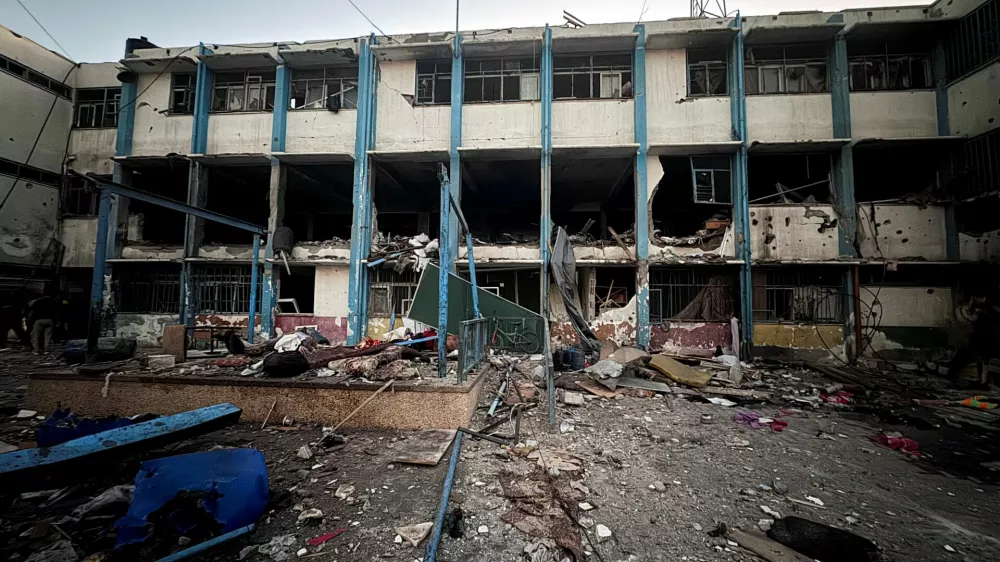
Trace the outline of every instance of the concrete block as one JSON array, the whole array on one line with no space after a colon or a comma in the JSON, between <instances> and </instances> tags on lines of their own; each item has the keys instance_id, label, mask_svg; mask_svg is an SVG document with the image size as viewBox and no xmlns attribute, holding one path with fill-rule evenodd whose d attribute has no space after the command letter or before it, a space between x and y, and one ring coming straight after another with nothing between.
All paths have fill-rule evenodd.
<instances>
[{"instance_id":1,"label":"concrete block","mask_svg":"<svg viewBox=\"0 0 1000 562\"><path fill-rule=\"evenodd\" d=\"M160 369L171 368L175 366L175 356L168 354L159 354L155 355L149 355L147 358L147 367L151 369Z\"/></svg>"},{"instance_id":2,"label":"concrete block","mask_svg":"<svg viewBox=\"0 0 1000 562\"><path fill-rule=\"evenodd\" d=\"M173 356L176 362L184 362L186 359L186 334L185 325L170 325L164 326L163 332L162 345L164 354Z\"/></svg>"}]
</instances>

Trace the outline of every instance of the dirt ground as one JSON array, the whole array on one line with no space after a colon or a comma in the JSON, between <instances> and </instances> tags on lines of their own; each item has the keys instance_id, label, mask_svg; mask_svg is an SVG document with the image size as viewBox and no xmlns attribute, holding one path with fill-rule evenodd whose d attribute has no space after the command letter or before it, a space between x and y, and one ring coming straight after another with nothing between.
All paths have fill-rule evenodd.
<instances>
[{"instance_id":1,"label":"dirt ground","mask_svg":"<svg viewBox=\"0 0 1000 562\"><path fill-rule=\"evenodd\" d=\"M544 402L523 415L519 447L510 448L465 436L449 509L462 509L464 538L442 537L438 561L562 561L566 553L551 541L529 536L505 521L515 506L500 479L571 490L572 500L561 505L583 528L575 530L586 561L677 561L760 560L722 536L709 534L720 525L757 532L774 514L795 515L848 530L876 542L885 561L1000 561L1000 475L981 468L979 462L1000 460L996 430L972 431L957 424L890 424L884 410L860 403L852 407L810 406L793 400L831 382L811 371L761 368L756 388L773 391L771 401L727 407L676 394L600 398L586 393L583 406L557 405L555 426L549 426ZM426 540L417 547L399 544L395 527L435 520L451 449L436 467L406 465L392 460L415 437L407 432L348 431L345 447L325 449L315 444L323 435L321 427L295 422L266 428L243 423L143 455L147 458L224 447L254 447L265 453L275 502L252 533L194 560L218 561L279 559L257 551L275 537L295 535L286 549L287 558L326 561L423 560ZM138 464L131 460L44 511L15 501L0 514L0 536L9 546L0 548L0 561L24 560L30 550L11 548L12 539L39 519L67 512L113 483L126 483ZM18 374L39 361L19 350L1 355L0 404L14 408L23 397L26 378ZM525 454L534 449L544 454L563 450L576 456L579 468L548 473ZM871 438L882 431L900 431L920 444L920 458L875 444ZM784 431L754 429L733 422L738 409L789 422ZM29 440L35 420L0 421L0 440L16 444ZM485 415L492 396L485 394L470 427L478 428L498 420ZM896 399L894 413L917 418L927 413ZM324 514L316 525L298 523L299 514L314 507ZM321 547L305 545L308 539L345 529ZM487 393L494 392L505 372L502 368L486 385ZM510 436L515 430L511 421L493 431ZM347 484L355 489L348 497L338 498L335 492ZM305 444L315 456L305 460L296 453ZM96 552L80 546L79 560ZM53 531L34 546L59 538ZM598 536L599 525L609 529L611 537ZM530 379L512 371L514 379Z\"/></svg>"}]
</instances>

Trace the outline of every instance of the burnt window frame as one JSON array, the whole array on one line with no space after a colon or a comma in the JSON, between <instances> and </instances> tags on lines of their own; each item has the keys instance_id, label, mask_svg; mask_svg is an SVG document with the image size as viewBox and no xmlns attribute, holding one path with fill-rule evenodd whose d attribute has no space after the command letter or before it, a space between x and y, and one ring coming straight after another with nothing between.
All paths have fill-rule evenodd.
<instances>
[{"instance_id":1,"label":"burnt window frame","mask_svg":"<svg viewBox=\"0 0 1000 562\"><path fill-rule=\"evenodd\" d=\"M447 60L416 61L416 69L415 94L414 101L416 105L443 105L451 103L451 96L452 62Z\"/></svg>"},{"instance_id":2,"label":"burnt window frame","mask_svg":"<svg viewBox=\"0 0 1000 562\"><path fill-rule=\"evenodd\" d=\"M187 72L172 73L171 80L170 114L185 115L194 113L195 102L197 83L196 74ZM178 84L179 77L184 77L189 82L186 84ZM181 101L178 103L178 93L181 97Z\"/></svg>"},{"instance_id":3,"label":"burnt window frame","mask_svg":"<svg viewBox=\"0 0 1000 562\"><path fill-rule=\"evenodd\" d=\"M689 160L692 184L692 201L697 204L707 204L727 206L732 205L732 162L730 157L726 155L691 155ZM705 177L710 178L712 194L710 200L700 199L698 180ZM717 180L717 176L726 175L727 181ZM719 165L725 159L726 166Z\"/></svg>"},{"instance_id":4,"label":"burnt window frame","mask_svg":"<svg viewBox=\"0 0 1000 562\"><path fill-rule=\"evenodd\" d=\"M729 97L728 75L729 69L729 58L728 49L722 48L720 49L686 49L686 65L687 97L699 98L706 97ZM710 79L713 71L722 71L721 91L717 93L709 92ZM692 77L695 71L700 71L704 73L703 80L699 80L702 91L698 92L694 91L693 85L697 81ZM716 58L721 54L721 60ZM699 59L692 62L692 58Z\"/></svg>"}]
</instances>

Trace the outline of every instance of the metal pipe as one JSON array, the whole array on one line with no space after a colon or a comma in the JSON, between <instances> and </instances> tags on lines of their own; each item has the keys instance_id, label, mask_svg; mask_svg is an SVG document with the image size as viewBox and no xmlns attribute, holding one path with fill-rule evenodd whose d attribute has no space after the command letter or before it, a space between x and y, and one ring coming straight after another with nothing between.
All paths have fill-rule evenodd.
<instances>
[{"instance_id":1,"label":"metal pipe","mask_svg":"<svg viewBox=\"0 0 1000 562\"><path fill-rule=\"evenodd\" d=\"M176 552L158 560L157 562L177 562L194 556L202 553L221 544L252 532L255 527L253 523L227 533L213 538L183 550Z\"/></svg>"},{"instance_id":2,"label":"metal pipe","mask_svg":"<svg viewBox=\"0 0 1000 562\"><path fill-rule=\"evenodd\" d=\"M452 455L444 484L440 506L435 520L434 531L430 541L427 546L425 553L424 562L436 562L436 557L438 548L441 538L443 524L449 501L451 491L454 481L455 472L460 455L460 450L463 437L463 433L459 432L455 438Z\"/></svg>"},{"instance_id":3,"label":"metal pipe","mask_svg":"<svg viewBox=\"0 0 1000 562\"><path fill-rule=\"evenodd\" d=\"M467 434L475 438L486 440L497 444L504 445L509 445L510 443L506 440L490 435L483 434L470 429L469 428L459 427L458 431L462 433Z\"/></svg>"},{"instance_id":4,"label":"metal pipe","mask_svg":"<svg viewBox=\"0 0 1000 562\"><path fill-rule=\"evenodd\" d=\"M861 319L860 275L859 267L856 263L853 268L853 284L854 316L855 344L855 361L858 359L863 351L863 337Z\"/></svg>"},{"instance_id":5,"label":"metal pipe","mask_svg":"<svg viewBox=\"0 0 1000 562\"><path fill-rule=\"evenodd\" d=\"M251 282L250 305L248 329L248 340L252 345L254 338L256 315L259 259L258 255L260 248L260 234L255 234L253 241L252 268L251 273Z\"/></svg>"},{"instance_id":6,"label":"metal pipe","mask_svg":"<svg viewBox=\"0 0 1000 562\"><path fill-rule=\"evenodd\" d=\"M103 312L103 304L104 278L107 255L109 224L111 211L112 197L111 192L101 191L94 265L92 276L91 302L88 331L86 358L89 363L96 360L97 343L101 331Z\"/></svg>"}]
</instances>

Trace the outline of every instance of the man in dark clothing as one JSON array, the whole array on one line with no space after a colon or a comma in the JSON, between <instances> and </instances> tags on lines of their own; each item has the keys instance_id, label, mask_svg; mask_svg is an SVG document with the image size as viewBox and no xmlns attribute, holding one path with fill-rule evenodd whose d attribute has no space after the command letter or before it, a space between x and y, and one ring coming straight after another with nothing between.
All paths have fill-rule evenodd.
<instances>
[{"instance_id":1,"label":"man in dark clothing","mask_svg":"<svg viewBox=\"0 0 1000 562\"><path fill-rule=\"evenodd\" d=\"M58 315L59 303L55 298L47 295L34 300L29 303L28 319L32 326L31 339L34 353L38 355L46 353L51 339Z\"/></svg>"}]
</instances>

